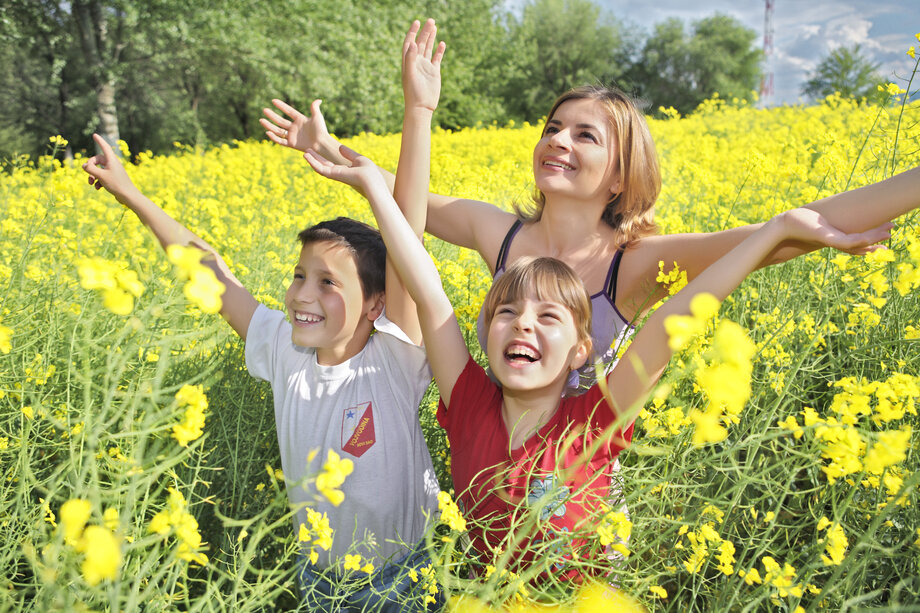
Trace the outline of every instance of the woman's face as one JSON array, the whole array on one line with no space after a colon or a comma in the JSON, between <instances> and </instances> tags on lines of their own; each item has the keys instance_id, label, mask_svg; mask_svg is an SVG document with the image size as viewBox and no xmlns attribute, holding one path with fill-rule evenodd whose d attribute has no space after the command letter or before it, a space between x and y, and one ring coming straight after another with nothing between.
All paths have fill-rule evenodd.
<instances>
[{"instance_id":1,"label":"woman's face","mask_svg":"<svg viewBox=\"0 0 920 613\"><path fill-rule=\"evenodd\" d=\"M534 149L533 167L536 187L548 198L555 196L594 201L599 200L606 204L614 194L620 191L617 161L616 137L606 112L601 103L591 99L573 99L562 103L551 118L547 120L542 137Z\"/></svg>"}]
</instances>

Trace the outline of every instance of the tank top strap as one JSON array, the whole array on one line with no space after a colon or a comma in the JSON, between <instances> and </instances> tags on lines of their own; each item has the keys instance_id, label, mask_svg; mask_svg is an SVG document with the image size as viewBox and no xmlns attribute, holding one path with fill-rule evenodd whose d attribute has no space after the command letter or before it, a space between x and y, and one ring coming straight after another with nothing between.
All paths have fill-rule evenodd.
<instances>
[{"instance_id":1,"label":"tank top strap","mask_svg":"<svg viewBox=\"0 0 920 613\"><path fill-rule=\"evenodd\" d=\"M522 222L520 219L516 219L505 236L502 243L498 254L495 268L495 272L504 271L507 255L513 238L522 226Z\"/></svg>"},{"instance_id":2,"label":"tank top strap","mask_svg":"<svg viewBox=\"0 0 920 613\"><path fill-rule=\"evenodd\" d=\"M615 307L616 301L616 290L618 273L624 249L620 248L615 253L611 261L604 287L603 292L607 297L612 305Z\"/></svg>"}]
</instances>

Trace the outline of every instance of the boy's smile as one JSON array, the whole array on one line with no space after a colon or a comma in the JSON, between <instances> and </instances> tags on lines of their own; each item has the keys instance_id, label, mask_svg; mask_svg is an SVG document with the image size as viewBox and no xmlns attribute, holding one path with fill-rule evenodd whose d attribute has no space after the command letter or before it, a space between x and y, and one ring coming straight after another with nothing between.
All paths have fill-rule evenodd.
<instances>
[{"instance_id":1,"label":"boy's smile","mask_svg":"<svg viewBox=\"0 0 920 613\"><path fill-rule=\"evenodd\" d=\"M316 348L318 363L326 365L338 364L357 354L365 345L373 326L373 321L380 312L381 302L377 297L365 299L354 257L346 248L331 242L315 242L304 245L290 285L285 296L285 302L292 328L292 342L297 345Z\"/></svg>"}]
</instances>

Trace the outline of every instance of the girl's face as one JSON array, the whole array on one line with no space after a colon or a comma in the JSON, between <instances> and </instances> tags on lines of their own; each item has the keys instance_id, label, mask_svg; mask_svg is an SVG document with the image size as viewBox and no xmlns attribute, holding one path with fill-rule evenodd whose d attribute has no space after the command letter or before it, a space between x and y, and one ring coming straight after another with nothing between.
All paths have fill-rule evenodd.
<instances>
[{"instance_id":1,"label":"girl's face","mask_svg":"<svg viewBox=\"0 0 920 613\"><path fill-rule=\"evenodd\" d=\"M559 388L556 394L561 393L570 371L583 365L587 357L588 349L586 343L579 341L575 323L571 311L561 303L538 299L534 293L506 304L501 304L496 308L489 327L487 345L487 354L492 371L505 390L528 391Z\"/></svg>"},{"instance_id":2,"label":"girl's face","mask_svg":"<svg viewBox=\"0 0 920 613\"><path fill-rule=\"evenodd\" d=\"M564 195L576 199L609 201L612 195L620 191L617 167L617 151L614 133L607 114L601 103L591 99L573 99L562 103L545 125L543 135L534 150L533 164L536 187L548 197L552 195Z\"/></svg>"}]
</instances>

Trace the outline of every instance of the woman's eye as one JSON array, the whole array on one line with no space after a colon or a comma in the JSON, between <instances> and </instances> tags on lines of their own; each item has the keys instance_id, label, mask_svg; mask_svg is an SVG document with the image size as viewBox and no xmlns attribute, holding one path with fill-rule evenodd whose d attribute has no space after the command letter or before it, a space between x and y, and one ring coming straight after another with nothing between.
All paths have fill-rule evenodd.
<instances>
[{"instance_id":1,"label":"woman's eye","mask_svg":"<svg viewBox=\"0 0 920 613\"><path fill-rule=\"evenodd\" d=\"M581 137L591 141L592 142L598 142L597 139L593 133L589 132L581 132Z\"/></svg>"}]
</instances>

